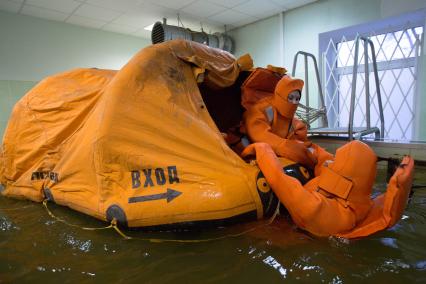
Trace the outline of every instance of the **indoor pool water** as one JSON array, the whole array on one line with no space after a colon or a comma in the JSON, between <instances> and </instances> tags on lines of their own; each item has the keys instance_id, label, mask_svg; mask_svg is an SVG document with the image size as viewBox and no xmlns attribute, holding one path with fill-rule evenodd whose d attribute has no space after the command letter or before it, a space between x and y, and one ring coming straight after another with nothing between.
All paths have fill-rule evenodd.
<instances>
[{"instance_id":1,"label":"indoor pool water","mask_svg":"<svg viewBox=\"0 0 426 284\"><path fill-rule=\"evenodd\" d=\"M112 229L89 231L80 227L102 227L108 225L64 207L49 204L49 209L57 216L79 227L70 226L51 217L42 204L0 197L0 283L16 282L73 283L98 282L117 283L274 283L285 280L318 283L351 283L358 282L381 283L426 282L426 188L419 185L426 185L426 168L416 167L414 184L418 186L401 221L393 228L362 239L350 241L334 238L315 238L298 230L283 217L276 218L270 226L265 221L206 231L145 233L141 232L124 232L138 238L148 238L200 240L241 233L252 227L257 229L244 234L206 242L181 243L169 242L154 242L138 239L126 240ZM385 187L385 172L381 171L377 179L376 188L382 191Z\"/></svg>"}]
</instances>

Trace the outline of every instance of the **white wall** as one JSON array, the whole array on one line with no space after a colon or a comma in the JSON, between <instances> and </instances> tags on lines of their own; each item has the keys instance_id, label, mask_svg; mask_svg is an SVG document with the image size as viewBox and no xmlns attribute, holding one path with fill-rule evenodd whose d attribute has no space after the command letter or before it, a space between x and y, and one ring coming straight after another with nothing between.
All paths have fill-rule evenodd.
<instances>
[{"instance_id":1,"label":"white wall","mask_svg":"<svg viewBox=\"0 0 426 284\"><path fill-rule=\"evenodd\" d=\"M278 15L248 25L241 28L230 31L229 34L234 40L235 46L234 56L238 57L246 53L250 53L254 61L255 66L265 66L269 64L278 66L282 66L282 60L280 56L281 49L280 46L281 37L280 30L280 20Z\"/></svg>"},{"instance_id":2,"label":"white wall","mask_svg":"<svg viewBox=\"0 0 426 284\"><path fill-rule=\"evenodd\" d=\"M21 15L7 13L0 11L0 80L38 81L48 75L78 67L93 67L109 69L119 69L139 50L150 44L150 40L98 30Z\"/></svg>"},{"instance_id":3,"label":"white wall","mask_svg":"<svg viewBox=\"0 0 426 284\"><path fill-rule=\"evenodd\" d=\"M322 0L285 13L284 20L284 63L289 66L292 63L293 57L297 51L302 50L315 54L318 59L318 34L348 26L354 25L370 21L380 17L380 0Z\"/></svg>"},{"instance_id":4,"label":"white wall","mask_svg":"<svg viewBox=\"0 0 426 284\"><path fill-rule=\"evenodd\" d=\"M398 15L402 13L409 12L420 9L425 8L426 8L426 1L424 0L382 0L381 3L381 15L383 18Z\"/></svg>"}]
</instances>

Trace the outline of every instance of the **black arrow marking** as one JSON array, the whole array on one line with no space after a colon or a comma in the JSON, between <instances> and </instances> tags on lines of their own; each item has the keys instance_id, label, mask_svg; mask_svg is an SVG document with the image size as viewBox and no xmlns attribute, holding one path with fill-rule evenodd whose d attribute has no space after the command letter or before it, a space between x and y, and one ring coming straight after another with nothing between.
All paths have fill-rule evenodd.
<instances>
[{"instance_id":1,"label":"black arrow marking","mask_svg":"<svg viewBox=\"0 0 426 284\"><path fill-rule=\"evenodd\" d=\"M150 195L133 197L129 198L128 202L130 203L134 203L141 202L158 200L163 199L167 199L167 203L171 202L171 201L183 193L169 188L167 188L167 192L163 193Z\"/></svg>"}]
</instances>

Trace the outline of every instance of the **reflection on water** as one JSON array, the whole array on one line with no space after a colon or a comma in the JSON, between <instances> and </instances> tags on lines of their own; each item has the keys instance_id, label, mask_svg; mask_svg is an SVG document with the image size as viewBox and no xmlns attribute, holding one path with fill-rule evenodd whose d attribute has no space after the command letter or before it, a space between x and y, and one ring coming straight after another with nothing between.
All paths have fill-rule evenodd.
<instances>
[{"instance_id":1,"label":"reflection on water","mask_svg":"<svg viewBox=\"0 0 426 284\"><path fill-rule=\"evenodd\" d=\"M417 188L403 219L391 229L360 240L350 241L339 238L315 238L298 230L283 217L278 217L272 225L262 226L253 232L238 237L203 243L156 243L138 240L126 240L111 229L105 230L88 231L66 225L50 217L41 204L0 197L0 282L61 281L65 283L88 282L114 282L186 283L190 282L201 283L255 282L274 283L284 280L308 282L340 283L360 281L377 282L426 282L426 188ZM215 231L145 233L141 232L125 232L133 237L173 239L204 239L239 232L260 224L242 224L229 228L222 228ZM94 219L60 206L50 205L50 209L57 215L71 223L86 227L101 227L106 225ZM426 184L426 173L424 168L417 168L414 184ZM386 184L376 183L382 190ZM384 179L384 175L379 175L377 180Z\"/></svg>"}]
</instances>

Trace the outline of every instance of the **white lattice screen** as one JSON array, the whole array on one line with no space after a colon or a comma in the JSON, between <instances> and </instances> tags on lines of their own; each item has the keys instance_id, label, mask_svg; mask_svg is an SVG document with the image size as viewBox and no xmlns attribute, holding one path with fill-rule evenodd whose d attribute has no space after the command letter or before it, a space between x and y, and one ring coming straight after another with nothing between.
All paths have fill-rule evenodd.
<instances>
[{"instance_id":1,"label":"white lattice screen","mask_svg":"<svg viewBox=\"0 0 426 284\"><path fill-rule=\"evenodd\" d=\"M411 27L380 33L371 30L367 35L374 42L385 122L385 138L395 140L408 140L412 139L415 110L414 100L417 77L417 59L421 52L423 36L423 26ZM339 38L330 38L326 47L322 54L322 72L327 113L330 127L339 127L348 125L355 47L353 37L349 41L344 34ZM363 45L360 45L359 67L357 77L354 126L365 126L366 120L364 59ZM379 114L374 77L371 66L369 66L370 73L369 77L370 85L370 117L372 126L380 126ZM370 55L367 62L372 66L372 60Z\"/></svg>"}]
</instances>

